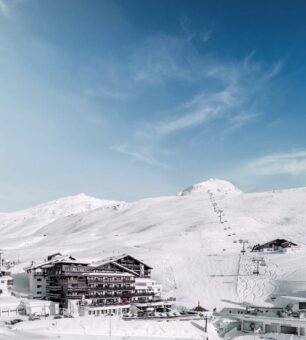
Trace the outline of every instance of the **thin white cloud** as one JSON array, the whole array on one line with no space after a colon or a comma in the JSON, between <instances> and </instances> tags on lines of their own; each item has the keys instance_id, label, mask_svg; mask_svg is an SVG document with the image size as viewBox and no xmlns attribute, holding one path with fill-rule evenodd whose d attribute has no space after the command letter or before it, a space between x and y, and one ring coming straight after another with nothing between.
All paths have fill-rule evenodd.
<instances>
[{"instance_id":1,"label":"thin white cloud","mask_svg":"<svg viewBox=\"0 0 306 340\"><path fill-rule=\"evenodd\" d=\"M237 113L231 113L231 109L238 108L241 103L242 91L235 85L229 84L222 90L217 92L211 91L204 91L194 96L179 109L179 111L184 113L171 120L166 120L157 124L156 132L163 134L167 134L194 127L200 126L212 120L226 118L228 122L237 125L239 118L240 125L242 125L248 121L246 117L251 115L247 112L243 113L238 111ZM244 115L246 119L243 119Z\"/></svg>"},{"instance_id":2,"label":"thin white cloud","mask_svg":"<svg viewBox=\"0 0 306 340\"><path fill-rule=\"evenodd\" d=\"M208 108L206 108L206 109L186 115L174 120L166 122L161 123L157 128L157 131L163 134L166 134L174 132L201 124L207 120L213 112L213 110Z\"/></svg>"},{"instance_id":3,"label":"thin white cloud","mask_svg":"<svg viewBox=\"0 0 306 340\"><path fill-rule=\"evenodd\" d=\"M114 145L109 148L112 150L131 157L139 161L146 163L150 165L166 168L168 167L166 164L161 162L154 158L152 154L152 150L148 148L137 149L133 149L127 145L124 144L120 145Z\"/></svg>"},{"instance_id":4,"label":"thin white cloud","mask_svg":"<svg viewBox=\"0 0 306 340\"><path fill-rule=\"evenodd\" d=\"M306 174L306 149L301 151L297 151L285 153L272 154L266 155L251 161L245 165L245 170L248 174L257 176L259 175L263 176L282 175L288 175L295 176L303 174Z\"/></svg>"},{"instance_id":5,"label":"thin white cloud","mask_svg":"<svg viewBox=\"0 0 306 340\"><path fill-rule=\"evenodd\" d=\"M141 45L136 48L129 61L129 65L132 76L132 81L151 84L154 83L161 83L168 80L177 80L194 81L195 78L194 67L196 63L197 52L189 36L179 36L179 37L160 34L149 38Z\"/></svg>"},{"instance_id":6,"label":"thin white cloud","mask_svg":"<svg viewBox=\"0 0 306 340\"><path fill-rule=\"evenodd\" d=\"M207 42L210 40L213 32L213 30L211 29L207 31L202 34L201 37L202 42L206 43Z\"/></svg>"},{"instance_id":7,"label":"thin white cloud","mask_svg":"<svg viewBox=\"0 0 306 340\"><path fill-rule=\"evenodd\" d=\"M149 164L156 164L161 163L155 158L159 153L159 146L166 143L167 137L173 133L179 133L189 129L203 127L213 121L220 121L220 127L216 133L225 135L253 122L260 114L260 96L264 91L270 80L276 77L281 71L283 67L283 61L278 62L271 69L254 60L255 52L251 51L245 58L239 61L233 61L213 59L198 52L194 39L201 40L200 33L188 32L188 28L183 21L182 27L185 35L179 36L168 36L161 34L151 37L134 49L132 55L127 57L128 72L117 75L118 68L113 70L113 75L119 90L124 82L131 87L135 96L145 87L151 88L161 84L167 89L174 82L183 82L197 88L198 93L189 97L179 98L176 107L164 110L163 118L153 119L153 113L148 121L138 128L146 133L144 139L133 130L127 141L127 145L116 147L116 151L122 153ZM120 92L104 92L103 95L111 97L113 95L114 99L122 99ZM203 32L204 40L209 39L212 31ZM150 152L143 150L143 146L147 146Z\"/></svg>"},{"instance_id":8,"label":"thin white cloud","mask_svg":"<svg viewBox=\"0 0 306 340\"><path fill-rule=\"evenodd\" d=\"M284 66L284 61L278 61L273 67L270 71L270 72L267 73L265 77L265 80L268 81L272 79L278 75L279 75L282 70Z\"/></svg>"},{"instance_id":9,"label":"thin white cloud","mask_svg":"<svg viewBox=\"0 0 306 340\"><path fill-rule=\"evenodd\" d=\"M102 97L109 98L115 100L124 101L132 97L132 95L126 91L121 90L114 88L113 89L105 86L101 86L97 88L86 89L84 94L90 97Z\"/></svg>"},{"instance_id":10,"label":"thin white cloud","mask_svg":"<svg viewBox=\"0 0 306 340\"><path fill-rule=\"evenodd\" d=\"M244 112L237 114L231 117L230 118L229 120L234 127L240 127L246 123L255 119L260 115L257 113L242 113Z\"/></svg>"},{"instance_id":11,"label":"thin white cloud","mask_svg":"<svg viewBox=\"0 0 306 340\"><path fill-rule=\"evenodd\" d=\"M213 33L213 29L212 27L209 29L197 32L190 28L190 20L186 17L180 21L180 24L186 38L191 41L191 40L196 39L198 38L201 42L205 43L211 39Z\"/></svg>"},{"instance_id":12,"label":"thin white cloud","mask_svg":"<svg viewBox=\"0 0 306 340\"><path fill-rule=\"evenodd\" d=\"M8 16L9 12L9 8L7 3L6 0L0 0L0 15L7 16Z\"/></svg>"},{"instance_id":13,"label":"thin white cloud","mask_svg":"<svg viewBox=\"0 0 306 340\"><path fill-rule=\"evenodd\" d=\"M208 80L211 78L218 82L223 89L215 91L207 87L176 110L175 114L172 114L173 119L167 119L158 123L156 129L159 133L166 134L189 128L199 126L212 120L223 119L227 122L227 130L237 129L255 120L260 115L256 111L256 97L262 92L269 81L280 73L284 64L282 60L276 63L271 70L264 70L261 65L252 61L255 52L251 52L246 58L239 63L231 64L216 62L215 65L210 65L202 75L203 81Z\"/></svg>"},{"instance_id":14,"label":"thin white cloud","mask_svg":"<svg viewBox=\"0 0 306 340\"><path fill-rule=\"evenodd\" d=\"M184 107L189 110L189 113L181 116L172 120L165 121L158 124L157 129L158 133L167 134L188 128L198 126L206 122L211 119L218 118L227 107L230 106L233 101L233 98L230 98L229 91L223 91L208 97L201 95L192 98L190 102L185 103Z\"/></svg>"}]
</instances>

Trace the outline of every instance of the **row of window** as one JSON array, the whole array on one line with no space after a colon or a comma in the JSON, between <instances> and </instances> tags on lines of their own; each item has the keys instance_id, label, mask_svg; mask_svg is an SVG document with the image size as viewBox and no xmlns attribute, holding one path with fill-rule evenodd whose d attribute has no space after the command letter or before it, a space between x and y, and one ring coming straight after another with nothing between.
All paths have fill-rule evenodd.
<instances>
[{"instance_id":1,"label":"row of window","mask_svg":"<svg viewBox=\"0 0 306 340\"><path fill-rule=\"evenodd\" d=\"M115 292L111 291L110 292L100 291L92 291L88 293L90 294L88 295L95 296L118 296L120 297L122 295L133 294L133 292L131 291L119 291Z\"/></svg>"},{"instance_id":2,"label":"row of window","mask_svg":"<svg viewBox=\"0 0 306 340\"><path fill-rule=\"evenodd\" d=\"M91 288L108 289L119 289L117 288L126 289L130 289L130 288L134 289L134 287L133 285L125 284L93 284L89 284L90 289Z\"/></svg>"},{"instance_id":3,"label":"row of window","mask_svg":"<svg viewBox=\"0 0 306 340\"><path fill-rule=\"evenodd\" d=\"M107 315L116 314L116 310L118 313L118 310L114 309L111 309L107 310L90 310L88 311L88 315ZM129 312L129 309L127 308L123 308L122 311L123 315L124 314Z\"/></svg>"},{"instance_id":4,"label":"row of window","mask_svg":"<svg viewBox=\"0 0 306 340\"><path fill-rule=\"evenodd\" d=\"M134 278L132 277L120 277L114 276L116 277L110 276L112 277L106 276L88 276L88 281L113 281L117 282L128 281L134 281Z\"/></svg>"}]
</instances>

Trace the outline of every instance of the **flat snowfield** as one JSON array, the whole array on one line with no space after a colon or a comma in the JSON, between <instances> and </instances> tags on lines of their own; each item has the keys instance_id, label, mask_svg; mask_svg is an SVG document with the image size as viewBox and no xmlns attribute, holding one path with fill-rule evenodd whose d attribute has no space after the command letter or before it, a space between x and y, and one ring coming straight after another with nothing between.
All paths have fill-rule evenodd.
<instances>
[{"instance_id":1,"label":"flat snowfield","mask_svg":"<svg viewBox=\"0 0 306 340\"><path fill-rule=\"evenodd\" d=\"M129 321L123 321L122 319L115 317L110 318L106 317L81 318L53 320L46 320L22 322L15 326L12 330L0 329L0 339L41 339L39 338L54 339L58 338L65 339L116 339L137 340L141 339L156 340L161 339L165 340L174 339L181 340L186 339L203 339L204 331L203 333L204 321L160 321L138 321L133 320ZM211 325L209 325L208 335L212 340L219 339Z\"/></svg>"}]
</instances>

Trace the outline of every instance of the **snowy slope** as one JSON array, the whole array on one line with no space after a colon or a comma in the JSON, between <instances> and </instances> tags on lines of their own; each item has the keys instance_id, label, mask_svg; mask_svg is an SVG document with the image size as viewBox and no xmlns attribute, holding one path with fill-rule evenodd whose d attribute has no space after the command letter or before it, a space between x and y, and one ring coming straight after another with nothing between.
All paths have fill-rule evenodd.
<instances>
[{"instance_id":1,"label":"snowy slope","mask_svg":"<svg viewBox=\"0 0 306 340\"><path fill-rule=\"evenodd\" d=\"M112 207L121 204L121 202L110 200L102 200L91 197L84 194L79 194L74 196L66 197L38 205L36 207L11 213L0 213L0 234L21 235L31 235L36 229L48 224L60 218L94 210L98 208L103 208Z\"/></svg>"},{"instance_id":2,"label":"snowy slope","mask_svg":"<svg viewBox=\"0 0 306 340\"><path fill-rule=\"evenodd\" d=\"M19 259L24 262L40 258L54 252L70 253L88 259L98 259L118 253L130 253L154 267L153 276L162 282L167 293L178 298L178 302L193 306L200 300L202 305L209 307L221 307L227 302L241 302L264 303L269 295L286 290L286 282L290 281L290 292L295 292L302 289L306 280L306 267L301 260L305 255L306 236L305 232L306 218L304 203L306 199L306 188L259 193L245 194L228 182L219 180L209 180L182 191L179 195L146 199L130 203L106 202L87 198L92 203L89 209L82 199L70 209L63 208L62 204L49 203L26 211L31 217L25 219L25 212L20 212L0 215L0 247L8 250L7 256L12 259ZM285 256L271 255L267 262L267 278L261 277L253 285L252 264L247 262L241 263L239 239L248 239L251 244L268 241L279 237L289 239L301 245L297 253ZM299 269L299 284L292 282Z\"/></svg>"}]
</instances>

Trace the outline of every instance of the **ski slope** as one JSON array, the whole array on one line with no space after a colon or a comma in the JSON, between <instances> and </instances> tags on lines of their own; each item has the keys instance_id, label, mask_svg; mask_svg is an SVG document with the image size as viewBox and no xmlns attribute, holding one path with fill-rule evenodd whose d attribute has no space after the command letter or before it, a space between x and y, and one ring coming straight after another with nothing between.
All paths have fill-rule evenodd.
<instances>
[{"instance_id":1,"label":"ski slope","mask_svg":"<svg viewBox=\"0 0 306 340\"><path fill-rule=\"evenodd\" d=\"M70 253L86 260L97 260L117 253L129 253L143 260L153 267L153 276L163 284L167 296L176 296L178 304L194 306L200 301L202 305L208 308L220 308L229 304L241 303L270 304L269 298L270 294L301 294L306 285L306 264L302 260L306 254L305 214L306 188L302 188L258 193L244 193L229 182L212 179L189 187L176 195L144 199L132 203L101 200L82 195L64 198L22 211L0 214L0 248L7 248L7 257L12 260L18 260L22 263L13 269L16 280L16 290L24 291L27 287L21 270L28 261L39 259L55 252ZM253 282L251 257L242 259L240 255L241 246L238 239L248 239L251 244L262 243L276 238L286 238L299 244L300 248L293 254L268 256L266 270Z\"/></svg>"}]
</instances>

